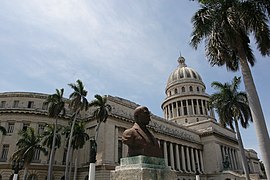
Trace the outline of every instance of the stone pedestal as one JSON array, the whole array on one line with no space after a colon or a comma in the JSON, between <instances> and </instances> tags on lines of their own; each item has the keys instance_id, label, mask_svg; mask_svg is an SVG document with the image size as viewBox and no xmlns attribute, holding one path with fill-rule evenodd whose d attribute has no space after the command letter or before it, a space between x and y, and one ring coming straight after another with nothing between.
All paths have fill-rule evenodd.
<instances>
[{"instance_id":1,"label":"stone pedestal","mask_svg":"<svg viewBox=\"0 0 270 180\"><path fill-rule=\"evenodd\" d=\"M164 159L152 157L140 156L133 156L135 157L131 157L123 158L121 159L120 166L117 166L115 170L111 172L111 180L175 180L176 176L175 172L171 171L169 167L165 165L165 163Z\"/></svg>"}]
</instances>

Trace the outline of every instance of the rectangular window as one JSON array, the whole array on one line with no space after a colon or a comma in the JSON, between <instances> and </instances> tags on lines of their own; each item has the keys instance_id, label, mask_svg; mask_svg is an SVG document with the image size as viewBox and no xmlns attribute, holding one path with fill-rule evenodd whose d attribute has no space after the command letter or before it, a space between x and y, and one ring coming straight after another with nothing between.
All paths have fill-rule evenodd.
<instances>
[{"instance_id":1,"label":"rectangular window","mask_svg":"<svg viewBox=\"0 0 270 180\"><path fill-rule=\"evenodd\" d=\"M43 134L45 125L43 124L39 124L38 127L38 133L39 135Z\"/></svg>"},{"instance_id":2,"label":"rectangular window","mask_svg":"<svg viewBox=\"0 0 270 180\"><path fill-rule=\"evenodd\" d=\"M122 154L123 150L123 145L122 140L118 140L118 163L120 163L120 160L123 156L123 152Z\"/></svg>"},{"instance_id":3,"label":"rectangular window","mask_svg":"<svg viewBox=\"0 0 270 180\"><path fill-rule=\"evenodd\" d=\"M34 106L34 101L28 101L28 108L33 108Z\"/></svg>"},{"instance_id":4,"label":"rectangular window","mask_svg":"<svg viewBox=\"0 0 270 180\"><path fill-rule=\"evenodd\" d=\"M43 103L42 108L42 110L47 110L48 108L48 104L47 103Z\"/></svg>"},{"instance_id":5,"label":"rectangular window","mask_svg":"<svg viewBox=\"0 0 270 180\"><path fill-rule=\"evenodd\" d=\"M12 122L9 122L8 125L7 133L13 133L14 129L14 125L16 125Z\"/></svg>"},{"instance_id":6,"label":"rectangular window","mask_svg":"<svg viewBox=\"0 0 270 180\"><path fill-rule=\"evenodd\" d=\"M13 102L13 108L18 108L19 102L20 101L16 100Z\"/></svg>"},{"instance_id":7,"label":"rectangular window","mask_svg":"<svg viewBox=\"0 0 270 180\"><path fill-rule=\"evenodd\" d=\"M6 105L6 101L1 101L0 108L5 108Z\"/></svg>"},{"instance_id":8,"label":"rectangular window","mask_svg":"<svg viewBox=\"0 0 270 180\"><path fill-rule=\"evenodd\" d=\"M23 123L23 127L22 130L24 131L28 130L27 129L30 125L30 123Z\"/></svg>"},{"instance_id":9,"label":"rectangular window","mask_svg":"<svg viewBox=\"0 0 270 180\"><path fill-rule=\"evenodd\" d=\"M40 161L40 150L38 149L36 149L35 152L33 159L34 162Z\"/></svg>"},{"instance_id":10,"label":"rectangular window","mask_svg":"<svg viewBox=\"0 0 270 180\"><path fill-rule=\"evenodd\" d=\"M4 143L2 150L1 157L0 161L6 161L7 159L9 149L9 145L5 144Z\"/></svg>"},{"instance_id":11,"label":"rectangular window","mask_svg":"<svg viewBox=\"0 0 270 180\"><path fill-rule=\"evenodd\" d=\"M62 165L65 165L66 163L67 149L64 149L63 157L62 161Z\"/></svg>"}]
</instances>

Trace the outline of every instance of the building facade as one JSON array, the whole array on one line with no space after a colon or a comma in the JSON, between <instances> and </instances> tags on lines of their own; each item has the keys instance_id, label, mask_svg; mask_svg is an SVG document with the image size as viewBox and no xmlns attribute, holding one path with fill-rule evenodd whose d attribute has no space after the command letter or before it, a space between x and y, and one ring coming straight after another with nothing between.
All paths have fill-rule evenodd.
<instances>
[{"instance_id":1,"label":"building facade","mask_svg":"<svg viewBox=\"0 0 270 180\"><path fill-rule=\"evenodd\" d=\"M158 140L163 150L165 162L177 175L178 180L194 180L196 171L200 173L201 180L236 179L244 179L243 171L238 144L234 131L220 126L216 120L213 111L208 105L209 97L201 77L196 71L186 65L183 56L178 59L179 66L169 76L165 91L166 97L161 106L164 114L164 118L152 115L149 128ZM47 107L44 103L48 95L47 94L24 92L6 92L0 94L0 125L7 129L7 135L0 134L0 180L8 180L12 178L13 172L10 159L16 148L16 143L19 138L18 132L22 129L28 127L34 128L36 133L42 134L44 130L45 124L54 124L54 119L47 117ZM128 100L108 95L107 99L112 108L112 110L106 122L101 124L97 144L96 180L103 180L110 179L110 173L119 163L121 158L127 156L127 146L122 143L121 137L124 130L133 126L133 111L139 105ZM85 147L74 152L73 159L77 158L78 166L76 179L80 180L84 180L88 179L88 175L90 155L90 141L86 141ZM33 161L29 167L29 179L38 180L45 180L47 175L48 165L48 157L37 151ZM63 135L61 146L56 152L53 174L55 180L61 179L64 175L66 150L64 145L66 140ZM246 155L248 159L249 169L253 179L259 179L262 174L258 157L254 150L246 150ZM91 118L92 110L81 113L79 120L86 122L86 132L92 139L95 134L96 120ZM67 127L72 113L68 112L66 116L59 119L59 124ZM19 172L21 178L23 171Z\"/></svg>"}]
</instances>

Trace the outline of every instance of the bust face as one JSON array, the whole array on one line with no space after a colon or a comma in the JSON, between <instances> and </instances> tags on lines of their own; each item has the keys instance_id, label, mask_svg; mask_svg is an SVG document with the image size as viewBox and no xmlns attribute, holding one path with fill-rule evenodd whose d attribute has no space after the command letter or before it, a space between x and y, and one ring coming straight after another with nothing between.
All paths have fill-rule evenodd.
<instances>
[{"instance_id":1,"label":"bust face","mask_svg":"<svg viewBox=\"0 0 270 180\"><path fill-rule=\"evenodd\" d=\"M151 122L150 116L150 112L147 107L141 106L143 107L139 107L135 109L134 116L137 116L136 122L140 125L148 125L149 123L150 120Z\"/></svg>"}]
</instances>

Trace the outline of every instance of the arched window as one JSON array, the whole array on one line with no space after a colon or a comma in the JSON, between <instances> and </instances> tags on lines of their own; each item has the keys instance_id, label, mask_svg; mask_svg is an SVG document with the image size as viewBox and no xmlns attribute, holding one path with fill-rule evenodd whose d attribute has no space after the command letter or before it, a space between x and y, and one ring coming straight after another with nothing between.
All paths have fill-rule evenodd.
<instances>
[{"instance_id":1,"label":"arched window","mask_svg":"<svg viewBox=\"0 0 270 180\"><path fill-rule=\"evenodd\" d=\"M193 91L193 87L191 85L189 88L190 93L191 92Z\"/></svg>"},{"instance_id":2,"label":"arched window","mask_svg":"<svg viewBox=\"0 0 270 180\"><path fill-rule=\"evenodd\" d=\"M198 86L197 88L197 92L199 92L200 91Z\"/></svg>"},{"instance_id":3,"label":"arched window","mask_svg":"<svg viewBox=\"0 0 270 180\"><path fill-rule=\"evenodd\" d=\"M38 180L37 175L36 174L32 174L26 179L31 180Z\"/></svg>"},{"instance_id":4,"label":"arched window","mask_svg":"<svg viewBox=\"0 0 270 180\"><path fill-rule=\"evenodd\" d=\"M178 92L176 88L174 90L174 94L177 94Z\"/></svg>"},{"instance_id":5,"label":"arched window","mask_svg":"<svg viewBox=\"0 0 270 180\"><path fill-rule=\"evenodd\" d=\"M185 92L185 87L180 88L182 89L182 92Z\"/></svg>"}]
</instances>

